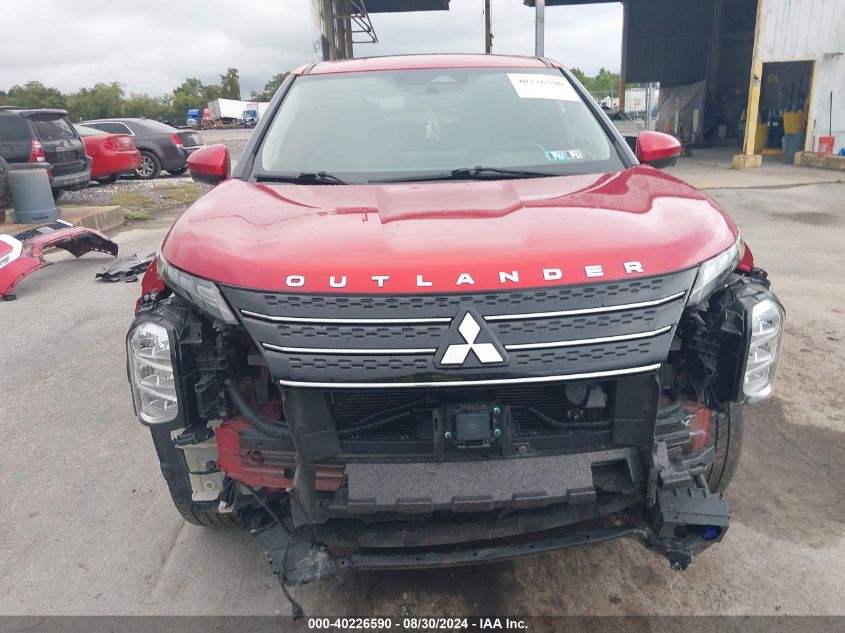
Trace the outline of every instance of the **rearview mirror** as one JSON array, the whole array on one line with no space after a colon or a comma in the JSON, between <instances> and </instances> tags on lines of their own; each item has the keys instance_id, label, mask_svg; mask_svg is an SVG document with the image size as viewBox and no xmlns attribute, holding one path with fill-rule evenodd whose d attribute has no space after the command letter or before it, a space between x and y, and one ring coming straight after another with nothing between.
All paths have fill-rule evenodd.
<instances>
[{"instance_id":1,"label":"rearview mirror","mask_svg":"<svg viewBox=\"0 0 845 633\"><path fill-rule=\"evenodd\" d=\"M636 154L639 161L659 169L669 167L675 164L682 150L682 146L678 139L673 136L664 133L652 131L641 131L637 137L636 148Z\"/></svg>"},{"instance_id":2,"label":"rearview mirror","mask_svg":"<svg viewBox=\"0 0 845 633\"><path fill-rule=\"evenodd\" d=\"M187 160L187 167L192 178L196 181L207 184L215 184L229 178L231 174L231 164L230 155L225 145L217 144L204 147L191 154Z\"/></svg>"}]
</instances>

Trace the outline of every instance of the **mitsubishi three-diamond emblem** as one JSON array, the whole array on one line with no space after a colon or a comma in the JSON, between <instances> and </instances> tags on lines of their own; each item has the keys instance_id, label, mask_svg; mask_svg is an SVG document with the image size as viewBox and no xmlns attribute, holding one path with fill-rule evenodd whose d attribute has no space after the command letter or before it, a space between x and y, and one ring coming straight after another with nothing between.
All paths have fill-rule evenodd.
<instances>
[{"instance_id":1,"label":"mitsubishi three-diamond emblem","mask_svg":"<svg viewBox=\"0 0 845 633\"><path fill-rule=\"evenodd\" d=\"M503 365L507 363L507 353L498 341L497 342L482 318L471 310L464 310L458 314L452 322L443 345L442 344L435 358L435 363L444 368L456 368L478 366Z\"/></svg>"}]
</instances>

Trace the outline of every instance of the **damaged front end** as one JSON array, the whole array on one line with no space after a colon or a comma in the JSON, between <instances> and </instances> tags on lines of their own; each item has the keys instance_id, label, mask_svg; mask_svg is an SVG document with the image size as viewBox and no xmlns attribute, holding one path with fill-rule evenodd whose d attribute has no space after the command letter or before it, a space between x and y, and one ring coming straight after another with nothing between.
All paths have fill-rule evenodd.
<instances>
[{"instance_id":1,"label":"damaged front end","mask_svg":"<svg viewBox=\"0 0 845 633\"><path fill-rule=\"evenodd\" d=\"M625 282L603 283L549 290L410 297L407 312L401 298L315 297L221 287L175 268L160 257L147 274L137 316L128 335L129 377L138 418L152 429L165 477L183 517L228 517L256 533L282 583L297 584L327 577L344 569L424 568L489 562L628 536L665 555L673 569L685 569L697 553L725 537L731 512L721 493L735 470L741 435L741 404L770 396L784 314L762 271L740 264L740 244L716 266ZM470 313L509 356L509 364L454 370L436 366L453 319ZM540 301L556 301L560 311L539 310Z\"/></svg>"},{"instance_id":2,"label":"damaged front end","mask_svg":"<svg viewBox=\"0 0 845 633\"><path fill-rule=\"evenodd\" d=\"M0 300L13 300L15 296L12 291L22 279L49 264L44 258L45 251L50 248L60 248L70 253L77 258L88 252L95 251L117 256L119 246L102 233L85 227L75 226L62 220L31 228L12 235L0 234Z\"/></svg>"}]
</instances>

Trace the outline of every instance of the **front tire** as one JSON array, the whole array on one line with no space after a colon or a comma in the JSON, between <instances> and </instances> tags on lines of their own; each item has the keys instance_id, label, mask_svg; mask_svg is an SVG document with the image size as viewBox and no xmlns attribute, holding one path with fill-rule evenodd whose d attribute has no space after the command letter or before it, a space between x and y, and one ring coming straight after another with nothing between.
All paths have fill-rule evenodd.
<instances>
[{"instance_id":1,"label":"front tire","mask_svg":"<svg viewBox=\"0 0 845 633\"><path fill-rule=\"evenodd\" d=\"M161 171L161 163L157 156L153 153L148 151L141 151L141 164L134 172L137 177L143 180L149 180L157 178Z\"/></svg>"},{"instance_id":2,"label":"front tire","mask_svg":"<svg viewBox=\"0 0 845 633\"><path fill-rule=\"evenodd\" d=\"M97 182L102 185L108 185L113 184L118 181L120 174L113 174L106 177L98 178Z\"/></svg>"},{"instance_id":3,"label":"front tire","mask_svg":"<svg viewBox=\"0 0 845 633\"><path fill-rule=\"evenodd\" d=\"M231 528L240 526L239 517L234 513L223 514L216 511L217 504L212 502L193 502L192 497L192 491L188 473L188 468L182 451L175 447L168 431L151 427L152 438L159 458L162 473L167 483L174 506L186 522L199 526L213 528Z\"/></svg>"},{"instance_id":4,"label":"front tire","mask_svg":"<svg viewBox=\"0 0 845 633\"><path fill-rule=\"evenodd\" d=\"M711 440L715 447L715 460L706 473L707 484L711 491L724 492L730 483L738 466L742 447L743 425L743 415L741 406L732 404L725 414L715 416L711 424Z\"/></svg>"}]
</instances>

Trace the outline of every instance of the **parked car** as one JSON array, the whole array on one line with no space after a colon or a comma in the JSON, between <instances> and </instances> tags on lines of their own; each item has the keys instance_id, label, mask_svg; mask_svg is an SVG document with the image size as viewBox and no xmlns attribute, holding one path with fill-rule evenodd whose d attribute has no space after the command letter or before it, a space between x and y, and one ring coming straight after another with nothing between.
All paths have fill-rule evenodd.
<instances>
[{"instance_id":1,"label":"parked car","mask_svg":"<svg viewBox=\"0 0 845 633\"><path fill-rule=\"evenodd\" d=\"M75 125L75 129L82 139L86 149L87 154L91 159L91 178L103 184L110 184L116 182L121 174L132 173L141 166L141 153L136 147L132 136L128 134L113 134L82 125Z\"/></svg>"},{"instance_id":2,"label":"parked car","mask_svg":"<svg viewBox=\"0 0 845 633\"><path fill-rule=\"evenodd\" d=\"M84 121L82 125L115 134L128 134L133 136L135 144L141 155L141 164L134 172L137 177L143 179L155 179L163 169L173 175L180 175L186 171L187 157L204 145L201 135L197 132L177 129L164 123L148 119L130 118Z\"/></svg>"},{"instance_id":3,"label":"parked car","mask_svg":"<svg viewBox=\"0 0 845 633\"><path fill-rule=\"evenodd\" d=\"M349 60L305 66L285 81L232 173L228 148L218 144L196 151L187 163L195 179L217 185L176 220L146 274L127 338L128 373L136 414L149 429L175 506L188 522L206 526L245 525L258 536L282 582L303 583L351 568L415 568L489 562L621 537L635 538L680 570L727 533L731 514L724 493L740 458L743 406L772 396L785 311L732 219L713 199L658 169L675 163L682 148L676 138L657 132L641 131L636 154L572 74L550 60L506 56L422 55Z\"/></svg>"},{"instance_id":4,"label":"parked car","mask_svg":"<svg viewBox=\"0 0 845 633\"><path fill-rule=\"evenodd\" d=\"M66 110L11 107L0 107L0 155L10 164L33 162L42 162L47 165L54 196L57 200L64 190L84 189L90 181L90 161L87 157L84 143L68 119Z\"/></svg>"},{"instance_id":5,"label":"parked car","mask_svg":"<svg viewBox=\"0 0 845 633\"><path fill-rule=\"evenodd\" d=\"M8 187L7 170L7 164L4 158L0 154L0 225L6 220L6 210L11 206L11 193ZM1 257L0 260L0 267L5 263Z\"/></svg>"},{"instance_id":6,"label":"parked car","mask_svg":"<svg viewBox=\"0 0 845 633\"><path fill-rule=\"evenodd\" d=\"M631 149L636 152L637 150L637 138L645 128L642 124L632 118L620 110L612 110L608 108L602 108L609 119L613 122L613 126L617 129Z\"/></svg>"},{"instance_id":7,"label":"parked car","mask_svg":"<svg viewBox=\"0 0 845 633\"><path fill-rule=\"evenodd\" d=\"M603 108L605 113L633 151L636 151L636 141L640 133L645 129L643 125L624 112L607 108Z\"/></svg>"}]
</instances>

